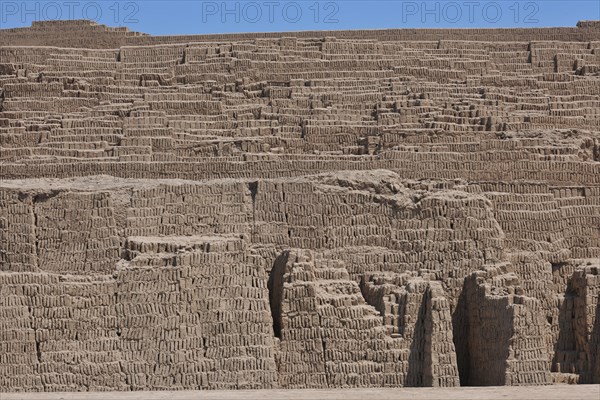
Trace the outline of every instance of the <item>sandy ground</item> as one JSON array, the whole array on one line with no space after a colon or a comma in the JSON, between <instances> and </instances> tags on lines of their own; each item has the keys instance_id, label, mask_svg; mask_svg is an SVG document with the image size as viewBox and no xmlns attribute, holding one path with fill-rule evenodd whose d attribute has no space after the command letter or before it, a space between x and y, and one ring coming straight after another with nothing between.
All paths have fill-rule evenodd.
<instances>
[{"instance_id":1,"label":"sandy ground","mask_svg":"<svg viewBox=\"0 0 600 400\"><path fill-rule=\"evenodd\" d=\"M600 385L557 385L553 386L521 387L501 387L433 388L366 389L307 390L205 391L126 392L68 393L0 393L0 400L143 400L260 400L264 399L273 400L311 400L315 399L324 400L387 400L406 399L427 400L431 399L450 400L499 399L548 400L557 399L600 400Z\"/></svg>"}]
</instances>

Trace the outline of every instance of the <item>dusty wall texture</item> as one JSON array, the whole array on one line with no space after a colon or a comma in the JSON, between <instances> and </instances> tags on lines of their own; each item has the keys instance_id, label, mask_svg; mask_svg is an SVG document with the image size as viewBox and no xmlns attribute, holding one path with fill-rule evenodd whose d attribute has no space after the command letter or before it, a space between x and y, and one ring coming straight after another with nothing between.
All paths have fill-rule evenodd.
<instances>
[{"instance_id":1,"label":"dusty wall texture","mask_svg":"<svg viewBox=\"0 0 600 400\"><path fill-rule=\"evenodd\" d=\"M600 22L585 21L572 28L468 30L405 30L155 37L80 21L37 23L31 28L0 30L0 391L60 391L373 387L600 383Z\"/></svg>"}]
</instances>

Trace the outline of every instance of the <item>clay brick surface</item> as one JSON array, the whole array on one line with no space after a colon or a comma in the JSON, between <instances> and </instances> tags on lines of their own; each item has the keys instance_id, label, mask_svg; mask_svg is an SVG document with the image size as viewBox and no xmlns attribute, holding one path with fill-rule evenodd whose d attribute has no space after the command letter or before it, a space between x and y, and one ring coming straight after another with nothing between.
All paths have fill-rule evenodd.
<instances>
[{"instance_id":1,"label":"clay brick surface","mask_svg":"<svg viewBox=\"0 0 600 400\"><path fill-rule=\"evenodd\" d=\"M155 37L83 21L54 21L0 32L0 391L95 391L341 388L421 386L436 387L600 383L600 34L597 21L583 21L574 28L345 31Z\"/></svg>"}]
</instances>

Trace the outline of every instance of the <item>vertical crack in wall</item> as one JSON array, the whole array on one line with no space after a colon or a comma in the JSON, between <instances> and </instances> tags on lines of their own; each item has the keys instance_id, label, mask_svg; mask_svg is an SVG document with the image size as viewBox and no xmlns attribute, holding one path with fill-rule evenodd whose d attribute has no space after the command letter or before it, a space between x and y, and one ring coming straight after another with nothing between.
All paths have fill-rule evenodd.
<instances>
[{"instance_id":1,"label":"vertical crack in wall","mask_svg":"<svg viewBox=\"0 0 600 400\"><path fill-rule=\"evenodd\" d=\"M256 198L258 191L258 181L254 181L256 182L252 182L248 183L248 188L250 191L250 193L252 201L252 220L251 239L251 243L255 243L256 231Z\"/></svg>"},{"instance_id":2,"label":"vertical crack in wall","mask_svg":"<svg viewBox=\"0 0 600 400\"><path fill-rule=\"evenodd\" d=\"M114 282L113 300L115 309L115 333L117 344L117 348L120 354L120 358L117 360L120 372L124 383L128 386L130 391L136 390L134 383L131 379L130 375L125 372L125 365L127 361L123 355L123 343L124 343L122 322L124 318L124 307L119 307L122 280L120 276L120 271L124 265L128 265L130 263L122 256L130 254L126 250L124 244L121 253L121 260L116 263L115 270L112 275Z\"/></svg>"},{"instance_id":3,"label":"vertical crack in wall","mask_svg":"<svg viewBox=\"0 0 600 400\"><path fill-rule=\"evenodd\" d=\"M42 361L42 357L40 347L40 342L36 337L36 354L38 362L39 363L43 362Z\"/></svg>"},{"instance_id":4,"label":"vertical crack in wall","mask_svg":"<svg viewBox=\"0 0 600 400\"><path fill-rule=\"evenodd\" d=\"M466 278L463 282L463 286L456 305L452 313L452 328L453 338L456 354L456 359L459 376L460 386L469 386L470 358L468 341L469 323L467 311L467 307Z\"/></svg>"},{"instance_id":5,"label":"vertical crack in wall","mask_svg":"<svg viewBox=\"0 0 600 400\"><path fill-rule=\"evenodd\" d=\"M323 370L325 371L325 377L327 385L327 387L331 387L331 378L329 372L328 374L327 365L327 355L326 350L327 352L327 347L325 338L321 337L322 350L323 354L323 360L324 366Z\"/></svg>"},{"instance_id":6,"label":"vertical crack in wall","mask_svg":"<svg viewBox=\"0 0 600 400\"><path fill-rule=\"evenodd\" d=\"M283 282L286 265L288 261L288 253L284 252L278 256L274 263L273 267L269 276L267 287L268 287L270 309L273 323L273 332L275 337L281 339L282 310L283 292Z\"/></svg>"},{"instance_id":7,"label":"vertical crack in wall","mask_svg":"<svg viewBox=\"0 0 600 400\"><path fill-rule=\"evenodd\" d=\"M425 355L425 333L426 301L427 303L426 295L423 295L416 318L412 340L410 346L410 351L408 361L407 379L406 377L407 386L419 387L423 386L424 357Z\"/></svg>"},{"instance_id":8,"label":"vertical crack in wall","mask_svg":"<svg viewBox=\"0 0 600 400\"><path fill-rule=\"evenodd\" d=\"M33 308L31 302L28 306L28 311L30 323L30 327L33 331L35 346L36 355L37 363L32 366L34 371L39 375L41 372L40 365L42 362L42 355L40 339L38 335L37 328L35 323L35 319L33 313ZM43 387L43 391L46 392L46 386L45 381L41 378L41 383ZM27 300L31 301L31 297Z\"/></svg>"}]
</instances>

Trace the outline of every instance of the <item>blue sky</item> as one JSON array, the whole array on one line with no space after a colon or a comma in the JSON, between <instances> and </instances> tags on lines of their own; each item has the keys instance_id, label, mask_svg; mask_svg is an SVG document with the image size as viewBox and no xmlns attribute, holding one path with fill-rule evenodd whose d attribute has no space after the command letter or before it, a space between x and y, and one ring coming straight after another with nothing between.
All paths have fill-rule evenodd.
<instances>
[{"instance_id":1,"label":"blue sky","mask_svg":"<svg viewBox=\"0 0 600 400\"><path fill-rule=\"evenodd\" d=\"M240 32L396 28L472 28L574 26L579 20L600 19L600 0L414 0L218 0L37 0L0 0L0 28L31 26L32 20L70 19L91 19L110 26L127 26L132 30L159 35Z\"/></svg>"}]
</instances>

